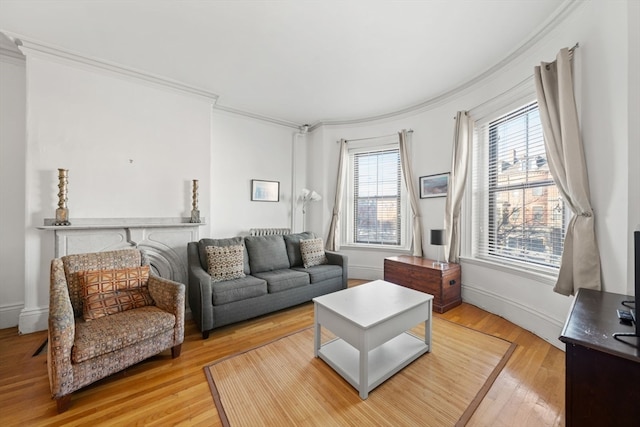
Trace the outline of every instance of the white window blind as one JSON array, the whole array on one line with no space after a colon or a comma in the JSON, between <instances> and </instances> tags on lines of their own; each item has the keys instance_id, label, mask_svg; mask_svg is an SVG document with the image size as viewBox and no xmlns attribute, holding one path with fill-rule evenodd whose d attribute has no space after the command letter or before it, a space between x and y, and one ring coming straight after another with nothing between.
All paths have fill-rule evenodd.
<instances>
[{"instance_id":1,"label":"white window blind","mask_svg":"<svg viewBox=\"0 0 640 427\"><path fill-rule=\"evenodd\" d=\"M537 102L533 102L506 114L476 122L474 139L472 183L472 200L473 256L518 266L559 268L566 226L565 207L548 167Z\"/></svg>"},{"instance_id":2,"label":"white window blind","mask_svg":"<svg viewBox=\"0 0 640 427\"><path fill-rule=\"evenodd\" d=\"M361 152L353 154L354 188L354 197L353 201L354 217L353 240L356 243L393 245L401 245L402 218L401 211L401 183L402 179L399 149L388 149L385 150Z\"/></svg>"}]
</instances>

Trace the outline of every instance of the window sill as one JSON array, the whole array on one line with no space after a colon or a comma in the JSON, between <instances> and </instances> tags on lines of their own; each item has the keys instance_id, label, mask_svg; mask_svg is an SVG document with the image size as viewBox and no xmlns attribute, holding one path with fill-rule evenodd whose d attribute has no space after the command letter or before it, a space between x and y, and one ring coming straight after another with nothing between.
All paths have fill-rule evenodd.
<instances>
[{"instance_id":1,"label":"window sill","mask_svg":"<svg viewBox=\"0 0 640 427\"><path fill-rule=\"evenodd\" d=\"M375 245L370 245L348 244L341 244L340 248L347 250L360 250L378 252L389 252L406 254L410 254L411 250L410 248L398 247L393 246Z\"/></svg>"},{"instance_id":2,"label":"window sill","mask_svg":"<svg viewBox=\"0 0 640 427\"><path fill-rule=\"evenodd\" d=\"M533 266L528 268L520 267L511 264L503 263L482 259L467 257L460 257L461 264L466 263L501 271L524 278L536 281L544 285L555 286L557 279L557 273L549 272L542 269L537 269Z\"/></svg>"}]
</instances>

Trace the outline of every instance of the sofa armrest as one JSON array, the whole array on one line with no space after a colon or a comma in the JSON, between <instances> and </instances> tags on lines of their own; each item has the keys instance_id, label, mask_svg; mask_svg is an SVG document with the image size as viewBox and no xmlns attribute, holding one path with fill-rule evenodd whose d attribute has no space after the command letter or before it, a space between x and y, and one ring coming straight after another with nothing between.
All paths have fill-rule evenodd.
<instances>
[{"instance_id":1,"label":"sofa armrest","mask_svg":"<svg viewBox=\"0 0 640 427\"><path fill-rule=\"evenodd\" d=\"M149 292L157 307L169 313L173 313L176 319L176 324L174 336L174 345L181 344L184 340L184 325L185 303L185 285L168 279L153 275L150 275L148 283Z\"/></svg>"},{"instance_id":2,"label":"sofa armrest","mask_svg":"<svg viewBox=\"0 0 640 427\"><path fill-rule=\"evenodd\" d=\"M52 397L57 398L70 393L73 389L74 382L71 361L71 353L75 336L75 321L73 308L71 303L63 264L61 260L57 258L51 261L50 278L50 294L48 322L48 352L47 350L49 378Z\"/></svg>"},{"instance_id":3,"label":"sofa armrest","mask_svg":"<svg viewBox=\"0 0 640 427\"><path fill-rule=\"evenodd\" d=\"M205 269L201 266L199 255L197 242L190 242L187 247L188 263L189 287L189 303L194 320L202 333L213 329L213 305L212 294L211 277Z\"/></svg>"},{"instance_id":4,"label":"sofa armrest","mask_svg":"<svg viewBox=\"0 0 640 427\"><path fill-rule=\"evenodd\" d=\"M348 284L348 256L344 255L337 252L324 250L328 261L332 265L338 265L342 267L343 283L343 287L346 288Z\"/></svg>"}]
</instances>

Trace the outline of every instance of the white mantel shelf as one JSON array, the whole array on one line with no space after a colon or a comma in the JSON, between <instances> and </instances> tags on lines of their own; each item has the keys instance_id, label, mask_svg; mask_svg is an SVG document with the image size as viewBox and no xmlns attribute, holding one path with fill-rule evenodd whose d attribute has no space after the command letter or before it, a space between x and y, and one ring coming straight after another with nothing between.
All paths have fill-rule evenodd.
<instances>
[{"instance_id":1,"label":"white mantel shelf","mask_svg":"<svg viewBox=\"0 0 640 427\"><path fill-rule=\"evenodd\" d=\"M105 218L101 219L97 218L82 218L72 219L70 225L62 226L57 226L53 225L55 219L51 218L44 218L44 226L37 226L36 228L42 230L79 230L102 229L142 228L163 228L186 227L197 227L207 225L203 217L200 223L191 223L189 218Z\"/></svg>"}]
</instances>

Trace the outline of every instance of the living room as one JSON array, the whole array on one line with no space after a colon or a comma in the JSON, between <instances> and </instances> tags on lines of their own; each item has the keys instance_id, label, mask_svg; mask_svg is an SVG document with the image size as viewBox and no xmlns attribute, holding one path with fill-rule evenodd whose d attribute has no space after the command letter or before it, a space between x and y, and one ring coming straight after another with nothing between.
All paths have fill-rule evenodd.
<instances>
[{"instance_id":1,"label":"living room","mask_svg":"<svg viewBox=\"0 0 640 427\"><path fill-rule=\"evenodd\" d=\"M191 207L191 180L199 179L199 208L205 221L199 228L199 237L232 237L255 227L289 227L300 232L304 223L297 197L303 187L320 193L323 199L308 205L304 226L326 239L333 208L339 147L336 141L394 134L403 129L413 129L411 153L415 178L449 171L455 112L472 111L531 77L534 65L553 60L559 49L579 44L575 63L576 94L602 266L603 290L616 293L633 294L632 232L640 221L639 123L640 109L640 64L638 2L596 0L581 2L558 2L557 15L530 40L520 40L521 49L503 53L507 61L471 83L395 115L381 107L372 119L330 120L332 116L312 117L310 132L300 133L301 123L244 112L241 105L230 106L212 89L193 88L184 82L131 72L137 62L113 64L103 58L84 57L71 50L60 50L37 29L49 16L26 7L15 14L0 13L0 31L7 36L24 36L20 48L2 50L0 65L2 139L1 150L2 237L0 328L16 327L25 335L47 328L49 266L54 254L53 232L36 228L54 216L58 190L57 168L68 168L70 218L188 218ZM535 272L517 273L499 266L473 262L462 251L462 300L501 316L563 350L558 338L573 299L553 292L554 280ZM368 280L382 278L383 259L398 252L362 250L345 247L340 250L349 257L349 278ZM251 179L279 181L281 195L278 203L252 203L249 188ZM419 200L423 230L443 228L444 198ZM424 256L436 258L439 250L425 241Z\"/></svg>"}]
</instances>

